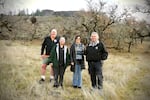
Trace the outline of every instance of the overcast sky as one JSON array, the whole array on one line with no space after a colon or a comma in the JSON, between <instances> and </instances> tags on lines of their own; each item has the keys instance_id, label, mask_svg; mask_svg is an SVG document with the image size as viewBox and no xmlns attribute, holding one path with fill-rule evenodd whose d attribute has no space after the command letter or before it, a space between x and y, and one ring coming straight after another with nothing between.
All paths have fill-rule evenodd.
<instances>
[{"instance_id":1,"label":"overcast sky","mask_svg":"<svg viewBox=\"0 0 150 100\"><path fill-rule=\"evenodd\" d=\"M87 4L86 0L4 0L5 2L5 8L0 7L1 10L0 11L3 12L14 11L20 9L20 10L25 9L29 9L29 13L30 12L34 11L38 9L40 10L45 9L50 9L55 11L59 11L76 10L87 9ZM104 0L102 1L107 1L108 3L112 3L114 2L120 5L121 6L132 6L136 4L142 4L144 3L143 0ZM97 1L99 0L95 0L93 1ZM0 0L0 1L4 1L2 0Z\"/></svg>"},{"instance_id":2,"label":"overcast sky","mask_svg":"<svg viewBox=\"0 0 150 100\"><path fill-rule=\"evenodd\" d=\"M12 11L14 13L18 12L18 10L28 9L29 14L30 13L34 12L38 9L40 10L44 9L48 9L56 11L65 11L72 10L70 11L81 10L87 10L88 6L87 8L87 1L85 0L4 0L5 2L5 6L3 9L1 5L0 7L0 13L9 13L7 12ZM112 4L116 4L118 5L120 9L118 10L120 10L125 7L132 7L136 5L143 5L145 4L144 0L102 0L105 1L109 4L112 5ZM143 15L140 15L142 19L143 18L148 19L147 16ZM93 0L96 1L100 1L98 0ZM2 0L0 0L0 1L4 1Z\"/></svg>"}]
</instances>

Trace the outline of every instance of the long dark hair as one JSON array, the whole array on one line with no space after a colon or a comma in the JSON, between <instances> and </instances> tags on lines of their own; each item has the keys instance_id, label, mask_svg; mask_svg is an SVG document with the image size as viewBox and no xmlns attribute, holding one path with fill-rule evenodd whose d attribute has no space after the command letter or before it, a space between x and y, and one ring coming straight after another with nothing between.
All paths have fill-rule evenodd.
<instances>
[{"instance_id":1,"label":"long dark hair","mask_svg":"<svg viewBox=\"0 0 150 100\"><path fill-rule=\"evenodd\" d=\"M81 36L80 35L76 35L78 36L75 36L75 41L79 36L81 40Z\"/></svg>"}]
</instances>

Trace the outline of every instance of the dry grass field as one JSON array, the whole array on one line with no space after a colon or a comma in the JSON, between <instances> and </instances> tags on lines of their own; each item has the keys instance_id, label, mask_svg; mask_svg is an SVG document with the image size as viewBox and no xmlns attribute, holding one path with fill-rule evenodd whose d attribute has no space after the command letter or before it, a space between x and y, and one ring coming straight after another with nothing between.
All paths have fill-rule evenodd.
<instances>
[{"instance_id":1,"label":"dry grass field","mask_svg":"<svg viewBox=\"0 0 150 100\"><path fill-rule=\"evenodd\" d=\"M150 42L144 42L143 45L139 45L139 46L133 49L135 50L131 53L121 52L123 53L113 52L109 52L108 60L104 61L103 71L104 79L104 86L101 91L95 90L91 90L90 82L90 78L87 70L88 66L86 68L82 73L83 79L83 85L82 89L75 89L71 87L72 81L72 77L73 73L69 71L69 66L65 72L64 83L64 89L59 88L57 89L53 88L53 83L49 83L49 67L47 67L46 80L45 84L39 84L38 81L40 78L41 61L40 54L41 41L32 41L28 42L20 41L0 40L0 96L0 100L149 100L150 96Z\"/></svg>"}]
</instances>

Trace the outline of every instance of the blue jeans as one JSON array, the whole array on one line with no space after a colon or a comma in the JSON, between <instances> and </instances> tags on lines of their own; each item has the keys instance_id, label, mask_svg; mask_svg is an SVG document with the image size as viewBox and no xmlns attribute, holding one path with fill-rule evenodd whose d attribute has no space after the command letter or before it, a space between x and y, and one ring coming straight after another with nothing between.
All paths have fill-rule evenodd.
<instances>
[{"instance_id":1,"label":"blue jeans","mask_svg":"<svg viewBox=\"0 0 150 100\"><path fill-rule=\"evenodd\" d=\"M73 86L81 87L82 85L82 80L81 69L81 65L80 64L76 64L75 67L75 71L73 75Z\"/></svg>"}]
</instances>

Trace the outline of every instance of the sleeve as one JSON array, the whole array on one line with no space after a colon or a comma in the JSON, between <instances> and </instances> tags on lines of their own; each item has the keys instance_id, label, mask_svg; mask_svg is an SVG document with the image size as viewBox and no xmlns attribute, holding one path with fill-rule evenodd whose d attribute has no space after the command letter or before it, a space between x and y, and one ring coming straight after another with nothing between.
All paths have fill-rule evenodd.
<instances>
[{"instance_id":1,"label":"sleeve","mask_svg":"<svg viewBox=\"0 0 150 100\"><path fill-rule=\"evenodd\" d=\"M71 45L70 52L70 62L73 62L73 45Z\"/></svg>"},{"instance_id":2,"label":"sleeve","mask_svg":"<svg viewBox=\"0 0 150 100\"><path fill-rule=\"evenodd\" d=\"M42 44L41 49L41 55L43 55L44 54L44 50L46 45L46 38L45 38Z\"/></svg>"},{"instance_id":3,"label":"sleeve","mask_svg":"<svg viewBox=\"0 0 150 100\"><path fill-rule=\"evenodd\" d=\"M88 46L86 46L84 50L84 55L87 55L87 50Z\"/></svg>"},{"instance_id":4,"label":"sleeve","mask_svg":"<svg viewBox=\"0 0 150 100\"><path fill-rule=\"evenodd\" d=\"M101 59L104 60L106 60L108 57L108 50L107 52L105 45L104 47L104 43L102 43L102 55Z\"/></svg>"},{"instance_id":5,"label":"sleeve","mask_svg":"<svg viewBox=\"0 0 150 100\"><path fill-rule=\"evenodd\" d=\"M82 55L85 55L85 47L83 43L82 46Z\"/></svg>"},{"instance_id":6,"label":"sleeve","mask_svg":"<svg viewBox=\"0 0 150 100\"><path fill-rule=\"evenodd\" d=\"M67 47L67 66L71 64L69 51Z\"/></svg>"},{"instance_id":7,"label":"sleeve","mask_svg":"<svg viewBox=\"0 0 150 100\"><path fill-rule=\"evenodd\" d=\"M53 63L51 62L53 62L56 50L55 51L56 47L57 46L54 46L51 51L50 54L49 58L48 56L49 62Z\"/></svg>"}]
</instances>

